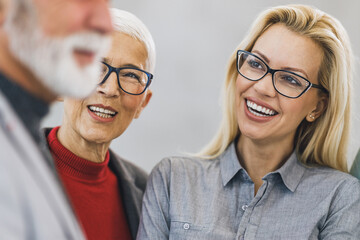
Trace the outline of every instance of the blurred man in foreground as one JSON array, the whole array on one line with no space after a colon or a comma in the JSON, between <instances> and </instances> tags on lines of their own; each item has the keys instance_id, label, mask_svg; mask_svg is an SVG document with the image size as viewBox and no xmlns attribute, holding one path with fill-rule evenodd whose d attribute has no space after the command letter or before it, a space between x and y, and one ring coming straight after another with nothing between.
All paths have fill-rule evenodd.
<instances>
[{"instance_id":1,"label":"blurred man in foreground","mask_svg":"<svg viewBox=\"0 0 360 240\"><path fill-rule=\"evenodd\" d=\"M46 143L39 131L40 120L45 116L48 111L50 103L58 96L86 97L95 88L100 70L99 58L105 54L110 43L110 34L112 27L107 0L85 0L81 1L65 0L0 0L0 153L0 239L83 239L83 235L54 172L53 162L46 148Z\"/></svg>"}]
</instances>

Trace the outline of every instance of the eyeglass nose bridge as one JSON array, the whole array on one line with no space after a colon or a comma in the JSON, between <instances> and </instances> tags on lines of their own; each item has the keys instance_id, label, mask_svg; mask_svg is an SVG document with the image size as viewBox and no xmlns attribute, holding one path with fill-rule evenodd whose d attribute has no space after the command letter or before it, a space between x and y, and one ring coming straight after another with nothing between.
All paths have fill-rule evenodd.
<instances>
[{"instance_id":1,"label":"eyeglass nose bridge","mask_svg":"<svg viewBox=\"0 0 360 240\"><path fill-rule=\"evenodd\" d=\"M280 92L277 88L275 82L275 73L279 71L280 70L275 70L266 65L267 69L267 71L262 77L255 81L259 81L263 79L267 75L270 73L271 75L271 82L274 89L274 90L280 94L286 96Z\"/></svg>"},{"instance_id":2,"label":"eyeglass nose bridge","mask_svg":"<svg viewBox=\"0 0 360 240\"><path fill-rule=\"evenodd\" d=\"M272 78L272 82L274 83L274 75L278 70L271 69L270 67L266 66L267 67L267 71L262 77L257 80L258 81L263 79L266 75L270 73Z\"/></svg>"}]
</instances>

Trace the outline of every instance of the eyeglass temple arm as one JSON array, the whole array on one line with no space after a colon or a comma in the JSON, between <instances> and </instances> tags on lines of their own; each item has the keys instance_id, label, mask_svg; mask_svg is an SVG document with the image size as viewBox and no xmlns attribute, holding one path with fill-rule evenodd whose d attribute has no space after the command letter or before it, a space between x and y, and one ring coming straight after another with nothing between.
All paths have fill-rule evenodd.
<instances>
[{"instance_id":1,"label":"eyeglass temple arm","mask_svg":"<svg viewBox=\"0 0 360 240\"><path fill-rule=\"evenodd\" d=\"M328 92L325 88L320 85L319 85L312 83L311 86L315 88L319 89L327 93Z\"/></svg>"}]
</instances>

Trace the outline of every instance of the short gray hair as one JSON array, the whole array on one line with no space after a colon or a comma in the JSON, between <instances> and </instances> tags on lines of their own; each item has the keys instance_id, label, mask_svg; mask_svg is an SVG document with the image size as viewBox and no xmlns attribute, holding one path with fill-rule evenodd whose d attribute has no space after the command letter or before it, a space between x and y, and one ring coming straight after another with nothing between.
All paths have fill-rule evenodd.
<instances>
[{"instance_id":1,"label":"short gray hair","mask_svg":"<svg viewBox=\"0 0 360 240\"><path fill-rule=\"evenodd\" d=\"M129 12L111 7L110 11L113 23L114 30L118 32L124 33L140 41L144 44L147 51L147 70L153 73L155 66L156 57L155 48L155 44L150 32L143 22L133 14Z\"/></svg>"}]
</instances>

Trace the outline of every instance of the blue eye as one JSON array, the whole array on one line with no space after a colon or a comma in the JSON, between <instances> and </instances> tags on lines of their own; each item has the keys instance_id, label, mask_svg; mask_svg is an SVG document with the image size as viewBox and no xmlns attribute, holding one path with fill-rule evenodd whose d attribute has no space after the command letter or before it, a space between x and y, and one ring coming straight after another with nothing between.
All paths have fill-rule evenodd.
<instances>
[{"instance_id":1,"label":"blue eye","mask_svg":"<svg viewBox=\"0 0 360 240\"><path fill-rule=\"evenodd\" d=\"M262 66L261 62L255 59L248 59L247 64L248 62L248 64L251 68L262 69L263 69L263 64Z\"/></svg>"},{"instance_id":2,"label":"blue eye","mask_svg":"<svg viewBox=\"0 0 360 240\"><path fill-rule=\"evenodd\" d=\"M288 73L286 73L282 72L279 77L278 79L280 80L282 84L284 84L296 87L303 87L303 81L302 81L295 75Z\"/></svg>"},{"instance_id":3,"label":"blue eye","mask_svg":"<svg viewBox=\"0 0 360 240\"><path fill-rule=\"evenodd\" d=\"M291 84L295 84L296 85L301 86L300 82L299 82L295 79L290 76L287 76L286 78L286 82L287 81Z\"/></svg>"},{"instance_id":4,"label":"blue eye","mask_svg":"<svg viewBox=\"0 0 360 240\"><path fill-rule=\"evenodd\" d=\"M122 83L122 81L134 84L139 84L143 86L145 86L147 82L146 81L146 76L142 71L135 69L122 69L119 73L119 79Z\"/></svg>"},{"instance_id":5,"label":"blue eye","mask_svg":"<svg viewBox=\"0 0 360 240\"><path fill-rule=\"evenodd\" d=\"M139 80L140 80L140 78L136 73L132 72L128 72L123 75L125 77L133 78Z\"/></svg>"}]
</instances>

